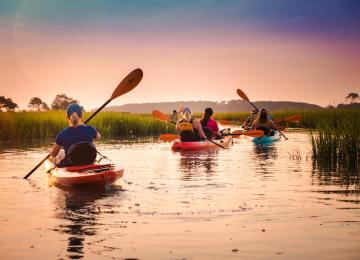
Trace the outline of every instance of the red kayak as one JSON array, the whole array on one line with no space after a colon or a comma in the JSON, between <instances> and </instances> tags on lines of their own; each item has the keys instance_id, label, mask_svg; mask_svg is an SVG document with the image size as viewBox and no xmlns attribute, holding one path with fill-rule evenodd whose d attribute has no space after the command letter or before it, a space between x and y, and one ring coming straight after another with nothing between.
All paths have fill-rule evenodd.
<instances>
[{"instance_id":1,"label":"red kayak","mask_svg":"<svg viewBox=\"0 0 360 260\"><path fill-rule=\"evenodd\" d=\"M73 166L61 168L56 168L49 173L49 180L51 184L62 186L68 186L91 185L110 185L123 176L124 168L115 169L115 166L112 164L90 164L92 165L77 166ZM49 161L48 165L53 166Z\"/></svg>"},{"instance_id":2,"label":"red kayak","mask_svg":"<svg viewBox=\"0 0 360 260\"><path fill-rule=\"evenodd\" d=\"M187 150L202 150L215 149L220 148L219 146L211 142L205 140L205 141L186 142L176 141L174 142L172 146L172 150L176 151ZM226 136L222 139L218 140L214 140L212 141L226 148L227 147L231 144L232 138L231 136Z\"/></svg>"}]
</instances>

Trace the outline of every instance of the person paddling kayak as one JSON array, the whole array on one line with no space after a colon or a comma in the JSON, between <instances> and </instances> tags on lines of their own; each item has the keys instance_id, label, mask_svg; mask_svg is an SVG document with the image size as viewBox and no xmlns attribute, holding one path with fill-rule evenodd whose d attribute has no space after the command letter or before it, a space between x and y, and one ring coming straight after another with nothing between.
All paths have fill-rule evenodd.
<instances>
[{"instance_id":1,"label":"person paddling kayak","mask_svg":"<svg viewBox=\"0 0 360 260\"><path fill-rule=\"evenodd\" d=\"M247 118L245 122L243 124L243 128L247 130L250 130L254 121L255 121L258 116L258 110L254 108L251 113Z\"/></svg>"},{"instance_id":2,"label":"person paddling kayak","mask_svg":"<svg viewBox=\"0 0 360 260\"><path fill-rule=\"evenodd\" d=\"M171 117L171 121L175 123L178 121L178 114L176 110L174 109L172 114Z\"/></svg>"},{"instance_id":3,"label":"person paddling kayak","mask_svg":"<svg viewBox=\"0 0 360 260\"><path fill-rule=\"evenodd\" d=\"M67 109L67 118L69 126L61 131L57 136L53 147L50 153L51 157L51 161L58 165L59 167L63 167L72 165L89 164L94 162L96 158L96 149L93 143L94 139L98 140L101 139L101 135L97 132L95 128L91 126L85 125L82 122L82 110L79 104L70 104ZM63 148L65 153L60 152L61 148Z\"/></svg>"},{"instance_id":4,"label":"person paddling kayak","mask_svg":"<svg viewBox=\"0 0 360 260\"><path fill-rule=\"evenodd\" d=\"M202 129L202 127L200 121L194 118L193 118L191 110L189 108L185 107L180 110L183 119L177 122L176 127L176 129L180 131L180 138L182 142L187 142L200 141L201 139L205 139L207 138Z\"/></svg>"},{"instance_id":5,"label":"person paddling kayak","mask_svg":"<svg viewBox=\"0 0 360 260\"><path fill-rule=\"evenodd\" d=\"M212 139L219 139L222 137L218 136L219 130L219 128L217 122L213 119L211 118L214 112L213 112L212 108L207 108L206 107L205 112L201 120L200 121L202 128L207 138Z\"/></svg>"},{"instance_id":6,"label":"person paddling kayak","mask_svg":"<svg viewBox=\"0 0 360 260\"><path fill-rule=\"evenodd\" d=\"M271 135L273 132L273 130L277 130L277 127L275 123L269 118L268 113L266 109L262 108L259 115L254 121L252 125L252 129L261 130L263 130L265 135Z\"/></svg>"}]
</instances>

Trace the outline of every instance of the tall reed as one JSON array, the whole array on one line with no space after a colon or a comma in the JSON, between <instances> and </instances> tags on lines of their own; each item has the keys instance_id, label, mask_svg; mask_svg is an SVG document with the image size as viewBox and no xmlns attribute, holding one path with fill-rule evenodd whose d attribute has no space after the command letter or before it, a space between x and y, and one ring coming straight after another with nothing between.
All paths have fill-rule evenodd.
<instances>
[{"instance_id":1,"label":"tall reed","mask_svg":"<svg viewBox=\"0 0 360 260\"><path fill-rule=\"evenodd\" d=\"M35 139L54 138L58 132L67 127L66 114L64 111L50 111L48 112L0 112L0 140L5 141L18 141ZM105 137L120 137L152 136L167 132L174 132L174 125L164 123L154 119L149 115L139 115L127 113L111 112L100 112L89 124L97 128L98 131ZM89 117L90 113L85 113L84 118Z\"/></svg>"},{"instance_id":2,"label":"tall reed","mask_svg":"<svg viewBox=\"0 0 360 260\"><path fill-rule=\"evenodd\" d=\"M353 173L359 173L360 159L360 110L332 110L321 115L315 123L316 132L311 132L311 138L313 157L317 165L323 168L326 167L343 171L347 171Z\"/></svg>"}]
</instances>

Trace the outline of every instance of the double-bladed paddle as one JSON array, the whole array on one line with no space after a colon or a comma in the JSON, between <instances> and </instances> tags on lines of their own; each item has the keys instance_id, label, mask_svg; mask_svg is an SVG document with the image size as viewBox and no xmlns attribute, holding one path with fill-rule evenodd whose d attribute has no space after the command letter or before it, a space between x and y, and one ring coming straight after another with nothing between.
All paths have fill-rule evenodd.
<instances>
[{"instance_id":1,"label":"double-bladed paddle","mask_svg":"<svg viewBox=\"0 0 360 260\"><path fill-rule=\"evenodd\" d=\"M240 97L248 102L249 102L249 104L253 106L258 112L259 110L250 100L247 96L241 89L237 89L237 93L239 97L240 95ZM289 139L279 130L278 130L281 135L286 139Z\"/></svg>"},{"instance_id":2,"label":"double-bladed paddle","mask_svg":"<svg viewBox=\"0 0 360 260\"><path fill-rule=\"evenodd\" d=\"M175 124L177 124L171 120L167 115L158 110L153 110L152 114L154 118L155 118L161 121L169 122ZM176 136L177 137L171 140L164 140L166 141L170 141L178 139L180 137L177 135L165 134L164 138L171 138ZM225 149L225 147L207 138L206 139L206 140L220 147ZM160 139L162 140L161 137Z\"/></svg>"},{"instance_id":3,"label":"double-bladed paddle","mask_svg":"<svg viewBox=\"0 0 360 260\"><path fill-rule=\"evenodd\" d=\"M84 122L85 125L87 123L99 112L109 103L116 98L120 96L125 94L135 88L140 82L143 76L143 74L142 70L138 68L134 70L130 73L122 80L114 91L109 99L100 107L87 119ZM26 179L37 169L50 157L49 153L45 158L34 167L24 178L25 179Z\"/></svg>"},{"instance_id":4,"label":"double-bladed paddle","mask_svg":"<svg viewBox=\"0 0 360 260\"><path fill-rule=\"evenodd\" d=\"M294 116L290 116L281 118L277 118L272 121L276 124L284 122L292 122L297 123L301 120L301 116L299 115L292 115ZM240 125L240 123L235 121L223 120L218 120L218 122L224 125Z\"/></svg>"},{"instance_id":5,"label":"double-bladed paddle","mask_svg":"<svg viewBox=\"0 0 360 260\"><path fill-rule=\"evenodd\" d=\"M233 135L231 136L237 137L241 135L253 137L262 137L264 134L265 133L261 130L252 130L248 131L236 130L230 134L228 135ZM179 135L173 134L163 134L159 136L159 139L163 141L173 141L179 138Z\"/></svg>"}]
</instances>

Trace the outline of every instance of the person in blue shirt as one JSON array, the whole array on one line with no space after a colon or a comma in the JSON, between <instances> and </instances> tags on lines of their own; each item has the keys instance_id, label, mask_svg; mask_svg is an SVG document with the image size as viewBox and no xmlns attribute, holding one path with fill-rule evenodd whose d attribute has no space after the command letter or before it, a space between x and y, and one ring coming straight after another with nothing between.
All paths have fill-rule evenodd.
<instances>
[{"instance_id":1,"label":"person in blue shirt","mask_svg":"<svg viewBox=\"0 0 360 260\"><path fill-rule=\"evenodd\" d=\"M96 157L96 149L93 144L93 140L97 140L101 139L101 135L97 132L95 128L91 126L85 125L82 122L82 111L81 107L77 104L70 104L67 109L67 118L69 126L61 131L57 136L53 147L50 153L51 157L54 157L50 160L56 163L60 167L76 164L70 160L70 153L74 153L76 158L77 154L81 156L86 158L87 151L92 149L95 153L94 161ZM79 150L78 147L85 147L85 150ZM59 153L62 147L65 153ZM79 160L86 162L87 158ZM78 161L77 159L74 161Z\"/></svg>"}]
</instances>

